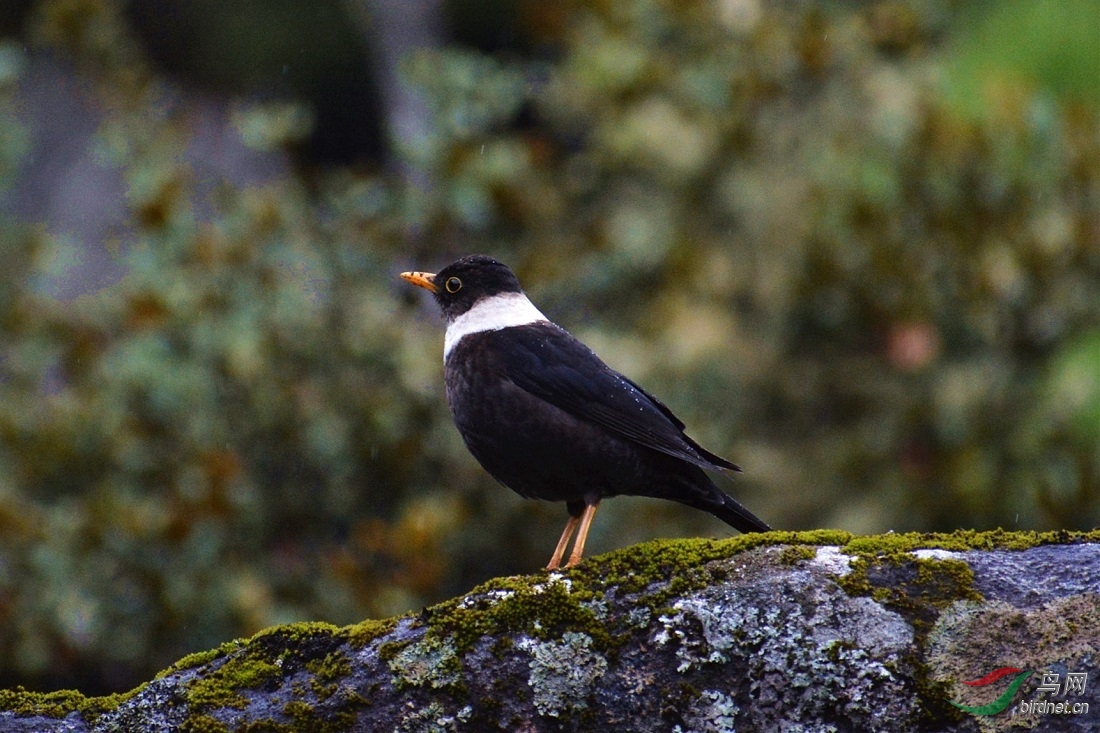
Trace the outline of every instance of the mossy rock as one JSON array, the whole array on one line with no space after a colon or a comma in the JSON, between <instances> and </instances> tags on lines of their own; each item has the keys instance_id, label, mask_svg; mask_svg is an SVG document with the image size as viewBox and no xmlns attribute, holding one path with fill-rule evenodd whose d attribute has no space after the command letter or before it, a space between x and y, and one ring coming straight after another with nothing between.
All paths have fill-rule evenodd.
<instances>
[{"instance_id":1,"label":"mossy rock","mask_svg":"<svg viewBox=\"0 0 1100 733\"><path fill-rule=\"evenodd\" d=\"M0 729L195 731L480 730L502 728L537 730L765 730L780 720L822 729L841 724L845 730L973 730L972 716L952 703L972 705L982 694L959 685L1005 663L1089 672L1098 657L1095 629L1100 627L1100 532L895 534L860 538L841 531L777 532L721 540L656 541L592 558L573 570L497 579L421 613L347 627L308 623L277 627L182 660L136 691L107 698L88 698L74 692L40 694L19 690L0 693ZM981 725L996 731L1004 721L989 716ZM1034 698L1038 679L1017 693Z\"/></svg>"}]
</instances>

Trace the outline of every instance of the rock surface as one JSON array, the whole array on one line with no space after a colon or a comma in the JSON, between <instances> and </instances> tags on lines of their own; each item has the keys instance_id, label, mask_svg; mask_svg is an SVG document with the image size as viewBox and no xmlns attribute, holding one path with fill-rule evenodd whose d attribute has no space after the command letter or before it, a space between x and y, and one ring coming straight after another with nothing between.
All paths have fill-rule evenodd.
<instances>
[{"instance_id":1,"label":"rock surface","mask_svg":"<svg viewBox=\"0 0 1100 733\"><path fill-rule=\"evenodd\" d=\"M1100 534L995 532L857 537L840 532L773 533L716 541L654 542L591 559L572 571L495 580L419 614L342 628L317 623L281 627L184 659L138 690L108 698L86 698L78 693L0 692L0 731L486 731L878 731L1100 731ZM1034 672L1005 698L1016 673L985 685L965 686L1001 666ZM1084 688L1043 692L1044 674L1087 675ZM1063 714L1037 711L1034 701L1077 705ZM993 706L1005 702L996 714L973 714L954 705Z\"/></svg>"}]
</instances>

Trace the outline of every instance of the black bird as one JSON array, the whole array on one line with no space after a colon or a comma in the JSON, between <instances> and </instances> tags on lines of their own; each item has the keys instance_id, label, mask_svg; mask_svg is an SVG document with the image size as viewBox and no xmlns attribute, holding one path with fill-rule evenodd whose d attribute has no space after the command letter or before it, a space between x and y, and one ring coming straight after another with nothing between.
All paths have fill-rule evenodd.
<instances>
[{"instance_id":1,"label":"black bird","mask_svg":"<svg viewBox=\"0 0 1100 733\"><path fill-rule=\"evenodd\" d=\"M525 498L566 502L570 517L546 569L557 569L573 532L580 527L566 568L580 563L589 527L599 502L608 496L629 495L667 499L707 511L742 532L766 531L771 528L715 485L703 470L741 470L734 464L704 449L683 432L684 424L663 403L606 364L580 341L545 317L528 299L512 271L498 260L482 255L467 255L437 273L405 272L400 277L433 293L446 322L444 353L446 395L453 418L470 452L493 477Z\"/></svg>"}]
</instances>

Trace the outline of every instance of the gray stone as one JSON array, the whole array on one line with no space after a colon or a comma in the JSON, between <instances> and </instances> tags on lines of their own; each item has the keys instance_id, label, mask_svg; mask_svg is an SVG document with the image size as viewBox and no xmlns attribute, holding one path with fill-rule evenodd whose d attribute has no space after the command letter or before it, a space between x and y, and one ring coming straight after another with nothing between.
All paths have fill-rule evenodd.
<instances>
[{"instance_id":1,"label":"gray stone","mask_svg":"<svg viewBox=\"0 0 1100 733\"><path fill-rule=\"evenodd\" d=\"M857 537L837 532L747 535L725 541L654 542L592 559L570 572L499 579L417 615L343 628L314 623L279 627L181 663L144 687L118 699L54 698L19 691L0 694L0 732L311 730L384 731L621 731L693 733L740 731L824 732L829 731L1100 731L1097 662L1100 650L1100 543L1094 535L965 532L953 535ZM983 687L962 685L1005 665L1033 672L996 715L979 715L960 709L993 703L1020 672ZM1042 692L1043 673L1088 674L1084 691ZM1078 704L1076 713L1047 713L1034 702Z\"/></svg>"}]
</instances>

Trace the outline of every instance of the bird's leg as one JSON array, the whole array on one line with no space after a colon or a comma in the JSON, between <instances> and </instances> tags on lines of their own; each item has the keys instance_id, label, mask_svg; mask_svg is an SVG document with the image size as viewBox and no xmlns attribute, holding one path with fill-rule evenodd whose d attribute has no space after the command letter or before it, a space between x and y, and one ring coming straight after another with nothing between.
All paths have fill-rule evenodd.
<instances>
[{"instance_id":1,"label":"bird's leg","mask_svg":"<svg viewBox=\"0 0 1100 733\"><path fill-rule=\"evenodd\" d=\"M587 504L580 519L580 524L576 540L574 544L572 552L566 565L567 568L573 567L581 562L584 547L589 530L594 516L599 504L599 500L594 503Z\"/></svg>"},{"instance_id":2,"label":"bird's leg","mask_svg":"<svg viewBox=\"0 0 1100 733\"><path fill-rule=\"evenodd\" d=\"M550 561L546 568L548 570L555 570L559 568L562 557L570 539L581 517L571 515L568 520Z\"/></svg>"}]
</instances>

